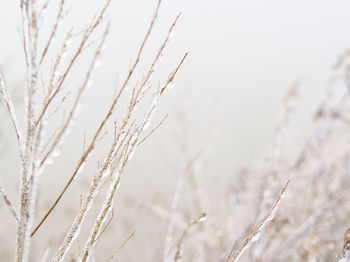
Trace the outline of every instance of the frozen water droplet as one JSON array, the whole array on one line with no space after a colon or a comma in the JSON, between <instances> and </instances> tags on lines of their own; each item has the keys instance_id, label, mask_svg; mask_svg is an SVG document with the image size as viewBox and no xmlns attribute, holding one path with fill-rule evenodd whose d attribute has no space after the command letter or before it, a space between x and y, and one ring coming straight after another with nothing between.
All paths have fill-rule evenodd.
<instances>
[{"instance_id":1,"label":"frozen water droplet","mask_svg":"<svg viewBox=\"0 0 350 262\"><path fill-rule=\"evenodd\" d=\"M67 56L67 51L64 51L61 56L61 60L64 60Z\"/></svg>"},{"instance_id":2,"label":"frozen water droplet","mask_svg":"<svg viewBox=\"0 0 350 262\"><path fill-rule=\"evenodd\" d=\"M85 166L86 163L84 161L80 166L77 172L77 174L80 174L83 170Z\"/></svg>"},{"instance_id":3,"label":"frozen water droplet","mask_svg":"<svg viewBox=\"0 0 350 262\"><path fill-rule=\"evenodd\" d=\"M53 157L58 157L60 155L60 151L58 150L54 150L52 154Z\"/></svg>"},{"instance_id":4,"label":"frozen water droplet","mask_svg":"<svg viewBox=\"0 0 350 262\"><path fill-rule=\"evenodd\" d=\"M170 81L167 87L170 91L171 90L174 88L174 84L171 80L171 83Z\"/></svg>"},{"instance_id":5,"label":"frozen water droplet","mask_svg":"<svg viewBox=\"0 0 350 262\"><path fill-rule=\"evenodd\" d=\"M101 67L102 63L102 61L100 60L96 60L95 64L94 65L95 68L97 68Z\"/></svg>"},{"instance_id":6,"label":"frozen water droplet","mask_svg":"<svg viewBox=\"0 0 350 262\"><path fill-rule=\"evenodd\" d=\"M102 171L102 178L103 178L110 174L110 170L111 171L109 167L105 169Z\"/></svg>"},{"instance_id":7,"label":"frozen water droplet","mask_svg":"<svg viewBox=\"0 0 350 262\"><path fill-rule=\"evenodd\" d=\"M128 160L130 161L133 157L134 155L134 151L131 151L129 154Z\"/></svg>"},{"instance_id":8,"label":"frozen water droplet","mask_svg":"<svg viewBox=\"0 0 350 262\"><path fill-rule=\"evenodd\" d=\"M147 129L147 127L148 129L150 125L150 121L146 121L143 127L143 130Z\"/></svg>"},{"instance_id":9,"label":"frozen water droplet","mask_svg":"<svg viewBox=\"0 0 350 262\"><path fill-rule=\"evenodd\" d=\"M86 86L89 87L92 85L92 81L91 77L90 77L87 82Z\"/></svg>"},{"instance_id":10,"label":"frozen water droplet","mask_svg":"<svg viewBox=\"0 0 350 262\"><path fill-rule=\"evenodd\" d=\"M66 42L65 43L67 48L72 42L72 41L69 37L69 40L68 38Z\"/></svg>"},{"instance_id":11,"label":"frozen water droplet","mask_svg":"<svg viewBox=\"0 0 350 262\"><path fill-rule=\"evenodd\" d=\"M38 170L39 175L43 173L44 169L44 167L39 168L39 172Z\"/></svg>"},{"instance_id":12,"label":"frozen water droplet","mask_svg":"<svg viewBox=\"0 0 350 262\"><path fill-rule=\"evenodd\" d=\"M207 218L207 214L203 213L205 214L201 214L203 215L199 218L198 222L202 222L206 220Z\"/></svg>"},{"instance_id":13,"label":"frozen water droplet","mask_svg":"<svg viewBox=\"0 0 350 262\"><path fill-rule=\"evenodd\" d=\"M60 77L61 76L61 72L58 70L57 69L54 73L54 76L56 79Z\"/></svg>"},{"instance_id":14,"label":"frozen water droplet","mask_svg":"<svg viewBox=\"0 0 350 262\"><path fill-rule=\"evenodd\" d=\"M53 160L52 158L48 158L46 161L47 166L48 165L52 165L54 161Z\"/></svg>"},{"instance_id":15,"label":"frozen water droplet","mask_svg":"<svg viewBox=\"0 0 350 262\"><path fill-rule=\"evenodd\" d=\"M81 103L79 103L76 108L74 112L73 118L74 116L74 118L78 117L79 113L80 113L81 109L82 108Z\"/></svg>"}]
</instances>

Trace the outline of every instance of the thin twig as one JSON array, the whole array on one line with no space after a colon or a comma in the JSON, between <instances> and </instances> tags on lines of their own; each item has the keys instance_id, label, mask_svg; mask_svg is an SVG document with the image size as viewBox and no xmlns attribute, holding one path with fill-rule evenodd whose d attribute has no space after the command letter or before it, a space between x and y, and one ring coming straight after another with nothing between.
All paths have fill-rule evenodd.
<instances>
[{"instance_id":1,"label":"thin twig","mask_svg":"<svg viewBox=\"0 0 350 262\"><path fill-rule=\"evenodd\" d=\"M54 39L59 25L62 18L64 4L65 0L61 0L60 3L60 5L56 20L55 24L54 25L47 43L42 53L41 58L39 64L41 65L53 40Z\"/></svg>"},{"instance_id":2,"label":"thin twig","mask_svg":"<svg viewBox=\"0 0 350 262\"><path fill-rule=\"evenodd\" d=\"M41 160L41 165L43 165L45 161L54 150L59 142L61 137L63 136L67 129L70 123L74 116L74 113L79 103L82 93L86 87L87 84L90 79L90 76L96 62L96 61L100 55L101 50L108 33L108 25L105 31L104 36L99 46L96 51L88 72L86 76L83 84L79 91L78 95L75 100L73 107L65 123L62 127L56 138L45 157ZM92 150L96 144L91 144L88 150L81 158L78 165L73 174L55 202L48 211L40 222L35 228L31 234L32 237L37 231L58 203L78 173L82 166L86 161L89 154Z\"/></svg>"},{"instance_id":3,"label":"thin twig","mask_svg":"<svg viewBox=\"0 0 350 262\"><path fill-rule=\"evenodd\" d=\"M265 217L253 228L245 239L240 247L232 257L231 256L230 262L232 262L237 261L246 249L248 245L249 244L258 236L262 229L268 221L272 219L275 211L279 204L290 181L289 179L280 192L278 197L274 204L269 211Z\"/></svg>"},{"instance_id":4,"label":"thin twig","mask_svg":"<svg viewBox=\"0 0 350 262\"><path fill-rule=\"evenodd\" d=\"M128 242L135 234L137 232L135 231L125 240L124 241L120 247L116 250L114 252L110 257L106 259L106 262L108 262L112 260L115 256Z\"/></svg>"},{"instance_id":5,"label":"thin twig","mask_svg":"<svg viewBox=\"0 0 350 262\"><path fill-rule=\"evenodd\" d=\"M140 142L138 142L137 146L141 145L144 141L145 141L160 127L164 122L168 116L168 113L158 124L155 128L152 129L150 133L143 138Z\"/></svg>"},{"instance_id":6,"label":"thin twig","mask_svg":"<svg viewBox=\"0 0 350 262\"><path fill-rule=\"evenodd\" d=\"M10 98L7 88L4 75L1 69L0 71L0 95L1 95L6 106L12 122L14 127L17 139L21 159L23 159L23 144L22 135L19 128L16 115L14 111L14 107Z\"/></svg>"},{"instance_id":7,"label":"thin twig","mask_svg":"<svg viewBox=\"0 0 350 262\"><path fill-rule=\"evenodd\" d=\"M112 211L111 216L109 220L101 231L101 232L96 239L97 242L98 240L106 230L112 221L114 217L114 209L112 209Z\"/></svg>"},{"instance_id":8,"label":"thin twig","mask_svg":"<svg viewBox=\"0 0 350 262\"><path fill-rule=\"evenodd\" d=\"M156 11L152 19L151 23L140 47L135 61L124 82L116 97L114 99L104 119L102 120L100 125L95 133L93 138L89 146L81 158L76 169L64 188L61 192L58 197L42 219L38 225L32 233L32 237L54 209L65 193L71 184L74 179L76 175L77 170L79 170L81 166L90 155L91 151L95 148L95 144L101 132L105 125L112 115L118 102L121 95L125 89L129 82L139 62L145 45L150 35L160 7L161 0L159 0L156 9ZM104 13L110 2L110 0L108 1L105 7L102 11L99 17L102 17ZM123 124L126 125L126 121L124 121ZM39 121L42 116L40 116L38 121Z\"/></svg>"},{"instance_id":9,"label":"thin twig","mask_svg":"<svg viewBox=\"0 0 350 262\"><path fill-rule=\"evenodd\" d=\"M169 84L173 82L174 78L178 71L181 66L185 60L189 53L187 52L186 52L182 59L175 70L171 75L164 86L161 90L161 95L169 85Z\"/></svg>"}]
</instances>

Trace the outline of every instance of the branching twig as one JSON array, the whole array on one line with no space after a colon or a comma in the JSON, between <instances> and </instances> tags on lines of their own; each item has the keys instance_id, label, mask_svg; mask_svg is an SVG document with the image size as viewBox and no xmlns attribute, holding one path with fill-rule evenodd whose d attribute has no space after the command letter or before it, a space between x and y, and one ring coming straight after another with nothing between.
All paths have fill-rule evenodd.
<instances>
[{"instance_id":1,"label":"branching twig","mask_svg":"<svg viewBox=\"0 0 350 262\"><path fill-rule=\"evenodd\" d=\"M180 261L182 256L183 250L183 243L185 238L188 234L190 229L195 225L196 225L201 222L205 220L207 216L207 214L205 213L203 213L194 221L188 225L188 226L184 231L181 236L177 244L177 249L175 254L174 261L176 262Z\"/></svg>"},{"instance_id":2,"label":"branching twig","mask_svg":"<svg viewBox=\"0 0 350 262\"><path fill-rule=\"evenodd\" d=\"M138 142L137 146L141 145L144 141L145 141L151 136L152 136L153 133L163 124L166 119L168 115L166 115L158 124L155 128L153 128L149 134L147 134L143 139L142 138L140 142Z\"/></svg>"}]
</instances>

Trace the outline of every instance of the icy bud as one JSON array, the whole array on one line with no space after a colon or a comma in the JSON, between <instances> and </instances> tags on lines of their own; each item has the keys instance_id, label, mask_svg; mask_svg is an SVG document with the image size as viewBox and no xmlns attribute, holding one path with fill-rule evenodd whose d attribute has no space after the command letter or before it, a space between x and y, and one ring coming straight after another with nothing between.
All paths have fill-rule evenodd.
<instances>
[{"instance_id":1,"label":"icy bud","mask_svg":"<svg viewBox=\"0 0 350 262\"><path fill-rule=\"evenodd\" d=\"M205 213L204 212L198 220L198 222L202 222L206 220L207 218L207 214Z\"/></svg>"}]
</instances>

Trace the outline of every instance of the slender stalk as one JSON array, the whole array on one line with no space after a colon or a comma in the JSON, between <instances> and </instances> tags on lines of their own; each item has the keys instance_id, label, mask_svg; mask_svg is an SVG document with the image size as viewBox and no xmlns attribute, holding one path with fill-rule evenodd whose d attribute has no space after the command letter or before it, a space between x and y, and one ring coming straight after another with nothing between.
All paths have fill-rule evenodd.
<instances>
[{"instance_id":1,"label":"slender stalk","mask_svg":"<svg viewBox=\"0 0 350 262\"><path fill-rule=\"evenodd\" d=\"M35 11L34 1L22 0L21 3L22 25L22 29L24 40L24 46L27 62L26 105L27 114L26 119L27 124L26 129L25 145L22 162L22 173L20 189L19 220L17 231L17 252L16 261L21 262L25 262L29 260L30 237L31 228L34 215L37 183L37 170L35 140L36 129L35 124L36 99L37 91L37 82L39 70L37 62L37 49L35 36L37 35L37 19Z\"/></svg>"},{"instance_id":2,"label":"slender stalk","mask_svg":"<svg viewBox=\"0 0 350 262\"><path fill-rule=\"evenodd\" d=\"M277 199L269 211L261 221L252 229L239 248L231 257L229 260L231 262L237 261L246 249L250 243L254 241L261 231L267 222L271 220L273 217L273 215L277 208L283 196L285 191L287 188L290 181L289 179L286 184L283 187L279 194Z\"/></svg>"}]
</instances>

